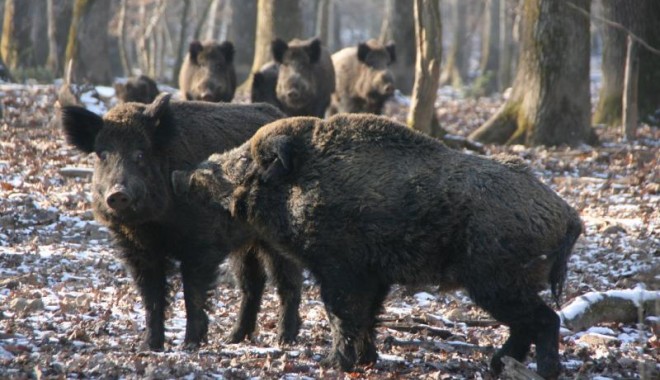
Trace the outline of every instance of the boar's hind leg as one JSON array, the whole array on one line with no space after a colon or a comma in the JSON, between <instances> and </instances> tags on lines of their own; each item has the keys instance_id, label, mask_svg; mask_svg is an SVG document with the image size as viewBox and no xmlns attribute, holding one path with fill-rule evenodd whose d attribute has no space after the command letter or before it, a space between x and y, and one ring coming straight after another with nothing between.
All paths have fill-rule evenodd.
<instances>
[{"instance_id":1,"label":"boar's hind leg","mask_svg":"<svg viewBox=\"0 0 660 380\"><path fill-rule=\"evenodd\" d=\"M376 362L378 356L373 340L376 315L380 310L389 288L368 277L367 275L350 278L344 274L333 278L324 278L320 275L321 294L330 323L332 332L333 344L330 355L321 364L327 366L337 367L345 371L351 370L357 361L364 364Z\"/></svg>"},{"instance_id":2,"label":"boar's hind leg","mask_svg":"<svg viewBox=\"0 0 660 380\"><path fill-rule=\"evenodd\" d=\"M499 289L470 289L470 293L476 303L487 311L496 319L502 322L510 327L510 335L504 345L494 356L491 362L491 369L498 375L504 367L500 359L504 356L509 356L521 362L525 360L531 344L535 342L538 373L545 378L552 379L558 376L561 368L558 351L559 333L559 318L555 312L543 302L540 296L531 290Z\"/></svg>"},{"instance_id":3,"label":"boar's hind leg","mask_svg":"<svg viewBox=\"0 0 660 380\"><path fill-rule=\"evenodd\" d=\"M189 258L181 262L181 269L184 292L184 297L186 312L186 331L184 345L185 349L197 349L199 345L207 340L208 322L208 317L206 311L208 307L208 296L216 282L220 263L213 253L196 256L206 258L197 260Z\"/></svg>"},{"instance_id":4,"label":"boar's hind leg","mask_svg":"<svg viewBox=\"0 0 660 380\"><path fill-rule=\"evenodd\" d=\"M262 251L260 256L273 280L277 288L278 295L281 303L278 326L278 340L280 344L290 344L296 341L301 322L299 314L299 307L301 299L302 275L302 268L296 263L276 253L266 252Z\"/></svg>"},{"instance_id":5,"label":"boar's hind leg","mask_svg":"<svg viewBox=\"0 0 660 380\"><path fill-rule=\"evenodd\" d=\"M237 343L251 337L255 330L256 321L266 280L266 275L257 255L255 247L251 247L243 251L235 252L230 258L230 266L240 289L242 294L240 308L237 319L230 333L225 339L225 343Z\"/></svg>"},{"instance_id":6,"label":"boar's hind leg","mask_svg":"<svg viewBox=\"0 0 660 380\"><path fill-rule=\"evenodd\" d=\"M166 263L164 259L151 257L143 252L124 252L124 261L129 268L142 299L145 310L146 318L146 335L144 343L146 349L158 351L163 350L164 346L164 315L167 304L168 286L166 276Z\"/></svg>"}]
</instances>

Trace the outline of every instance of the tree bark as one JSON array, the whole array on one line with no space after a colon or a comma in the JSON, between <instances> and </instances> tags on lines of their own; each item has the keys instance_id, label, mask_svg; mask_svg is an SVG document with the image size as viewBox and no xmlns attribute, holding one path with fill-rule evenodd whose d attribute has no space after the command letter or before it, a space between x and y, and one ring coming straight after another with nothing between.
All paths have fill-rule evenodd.
<instances>
[{"instance_id":1,"label":"tree bark","mask_svg":"<svg viewBox=\"0 0 660 380\"><path fill-rule=\"evenodd\" d=\"M233 42L237 50L234 61L238 84L249 78L255 52L255 41L257 30L257 1L232 0L230 4L232 17L233 20L229 26L227 39Z\"/></svg>"},{"instance_id":2,"label":"tree bark","mask_svg":"<svg viewBox=\"0 0 660 380\"><path fill-rule=\"evenodd\" d=\"M435 101L439 82L440 66L442 51L442 31L439 7L437 0L415 0L414 4L415 36L415 41L417 52L417 56L415 68L415 80L412 92L411 105L407 120L409 127L435 137L439 134L435 114Z\"/></svg>"},{"instance_id":3,"label":"tree bark","mask_svg":"<svg viewBox=\"0 0 660 380\"><path fill-rule=\"evenodd\" d=\"M451 0L451 7L452 13L451 15L453 36L450 50L447 55L444 67L439 81L444 84L448 84L454 87L459 88L465 85L467 81L469 64L468 59L469 55L468 42L467 15L468 2L465 0Z\"/></svg>"},{"instance_id":4,"label":"tree bark","mask_svg":"<svg viewBox=\"0 0 660 380\"><path fill-rule=\"evenodd\" d=\"M514 14L514 10L517 6L516 4L512 5L506 0L500 0L499 15L500 32L499 43L499 60L497 78L498 91L503 91L512 84L512 66L514 46L513 36Z\"/></svg>"},{"instance_id":5,"label":"tree bark","mask_svg":"<svg viewBox=\"0 0 660 380\"><path fill-rule=\"evenodd\" d=\"M392 67L395 78L395 85L403 94L410 94L412 90L415 78L414 76L415 68L416 50L414 45L409 42L415 40L415 31L413 6L413 2L409 0L387 0L384 20L381 30L380 41L385 44L391 41L394 42L396 49L396 61Z\"/></svg>"},{"instance_id":6,"label":"tree bark","mask_svg":"<svg viewBox=\"0 0 660 380\"><path fill-rule=\"evenodd\" d=\"M123 71L124 76L131 76L131 67L128 58L128 54L126 48L126 16L127 0L120 0L120 11L118 19L118 29L117 31L119 43L119 47L120 59Z\"/></svg>"},{"instance_id":7,"label":"tree bark","mask_svg":"<svg viewBox=\"0 0 660 380\"><path fill-rule=\"evenodd\" d=\"M480 75L484 81L483 90L483 95L489 95L495 92L499 87L497 83L500 59L499 60L500 30L499 18L500 4L500 0L487 0L486 4L482 34L481 56L480 69Z\"/></svg>"},{"instance_id":8,"label":"tree bark","mask_svg":"<svg viewBox=\"0 0 660 380\"><path fill-rule=\"evenodd\" d=\"M54 0L47 0L48 47L48 54L46 66L54 75L59 75L61 65L57 39L57 24L54 3L53 5Z\"/></svg>"},{"instance_id":9,"label":"tree bark","mask_svg":"<svg viewBox=\"0 0 660 380\"><path fill-rule=\"evenodd\" d=\"M516 78L510 98L494 116L468 137L474 140L486 143L540 145L558 145L563 144L576 145L582 142L593 142L594 136L590 123L589 54L589 20L559 0L532 0L524 2L521 39L521 50ZM575 4L588 12L590 5L589 0L575 0Z\"/></svg>"},{"instance_id":10,"label":"tree bark","mask_svg":"<svg viewBox=\"0 0 660 380\"><path fill-rule=\"evenodd\" d=\"M324 44L327 44L329 40L329 16L330 0L319 0L318 4L316 18L316 22L315 35L319 37Z\"/></svg>"},{"instance_id":11,"label":"tree bark","mask_svg":"<svg viewBox=\"0 0 660 380\"><path fill-rule=\"evenodd\" d=\"M96 84L109 84L113 81L108 53L109 45L107 33L110 13L110 2L98 0L76 0L74 6L73 17L69 33L66 55L66 61L73 59L75 63L74 67L75 77Z\"/></svg>"},{"instance_id":12,"label":"tree bark","mask_svg":"<svg viewBox=\"0 0 660 380\"><path fill-rule=\"evenodd\" d=\"M16 17L16 7L15 0L5 0L4 9L4 14L2 36L0 43L0 56L4 62L8 69L12 70L19 66L19 52L18 43L16 35L16 26L14 21Z\"/></svg>"},{"instance_id":13,"label":"tree bark","mask_svg":"<svg viewBox=\"0 0 660 380\"><path fill-rule=\"evenodd\" d=\"M188 15L190 8L190 0L183 0L183 8L181 16L179 39L178 40L178 46L176 54L176 60L175 67L173 73L172 83L177 83L179 77L179 73L183 62L184 57L186 53L185 47L187 46L187 21Z\"/></svg>"},{"instance_id":14,"label":"tree bark","mask_svg":"<svg viewBox=\"0 0 660 380\"><path fill-rule=\"evenodd\" d=\"M653 125L660 126L660 89L660 55L640 46L639 57L639 91L638 95L640 119ZM654 0L644 0L644 7L640 6L635 9L637 13L637 18L642 26L642 38L651 46L655 47L656 49L660 48L660 5L660 1Z\"/></svg>"}]
</instances>

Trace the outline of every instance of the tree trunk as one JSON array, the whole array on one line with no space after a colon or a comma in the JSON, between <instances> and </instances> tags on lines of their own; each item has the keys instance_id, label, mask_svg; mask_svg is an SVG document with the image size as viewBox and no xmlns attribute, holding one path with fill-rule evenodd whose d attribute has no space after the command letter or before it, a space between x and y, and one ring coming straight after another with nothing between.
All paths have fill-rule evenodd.
<instances>
[{"instance_id":1,"label":"tree trunk","mask_svg":"<svg viewBox=\"0 0 660 380\"><path fill-rule=\"evenodd\" d=\"M499 16L500 4L500 0L487 0L484 17L481 52L480 74L484 82L483 89L483 95L489 95L498 90L497 77L500 61L499 57L500 31Z\"/></svg>"},{"instance_id":2,"label":"tree trunk","mask_svg":"<svg viewBox=\"0 0 660 380\"><path fill-rule=\"evenodd\" d=\"M19 50L17 36L16 26L14 21L16 17L16 7L15 0L5 0L4 9L4 14L2 36L0 43L0 55L6 66L11 70L12 70L19 66Z\"/></svg>"},{"instance_id":3,"label":"tree trunk","mask_svg":"<svg viewBox=\"0 0 660 380\"><path fill-rule=\"evenodd\" d=\"M47 5L48 43L48 54L46 66L54 75L59 75L61 65L60 61L56 30L57 30L56 18L54 4L53 5L54 0L47 0Z\"/></svg>"},{"instance_id":4,"label":"tree trunk","mask_svg":"<svg viewBox=\"0 0 660 380\"><path fill-rule=\"evenodd\" d=\"M111 2L99 0L76 0L74 6L73 17L70 29L66 55L66 61L73 59L75 63L75 71L77 80L85 80L95 84L109 84L113 81L108 53L109 46L108 37L108 27Z\"/></svg>"},{"instance_id":5,"label":"tree trunk","mask_svg":"<svg viewBox=\"0 0 660 380\"><path fill-rule=\"evenodd\" d=\"M330 0L317 0L319 1L317 9L315 35L319 37L324 44L327 44L329 40L329 16Z\"/></svg>"},{"instance_id":6,"label":"tree trunk","mask_svg":"<svg viewBox=\"0 0 660 380\"><path fill-rule=\"evenodd\" d=\"M273 13L275 18L274 27L274 36L288 41L294 38L302 38L302 25L300 0L271 0L273 3Z\"/></svg>"},{"instance_id":7,"label":"tree trunk","mask_svg":"<svg viewBox=\"0 0 660 380\"><path fill-rule=\"evenodd\" d=\"M450 50L447 56L440 80L441 83L450 85L454 87L459 88L465 85L468 77L469 62L469 58L467 19L467 14L468 2L465 0L451 0L452 40Z\"/></svg>"},{"instance_id":8,"label":"tree trunk","mask_svg":"<svg viewBox=\"0 0 660 380\"><path fill-rule=\"evenodd\" d=\"M216 22L220 0L211 0L210 8L209 10L207 19L205 20L206 24L206 29L204 35L204 40L211 40L215 39L216 33L216 29L217 22ZM227 7L224 8L227 9Z\"/></svg>"},{"instance_id":9,"label":"tree trunk","mask_svg":"<svg viewBox=\"0 0 660 380\"><path fill-rule=\"evenodd\" d=\"M470 138L479 142L536 145L558 145L563 144L576 145L582 142L592 142L594 136L590 124L589 55L589 19L567 6L561 0L531 0L524 2L521 39L521 50L516 78L510 98L495 115L476 131L471 134ZM589 0L575 0L575 4L588 12L590 5Z\"/></svg>"},{"instance_id":10,"label":"tree trunk","mask_svg":"<svg viewBox=\"0 0 660 380\"><path fill-rule=\"evenodd\" d=\"M233 42L236 47L237 52L235 56L234 63L238 83L242 83L250 76L255 50L255 40L257 28L257 1L232 0L230 4L231 9L232 21L229 27L227 39Z\"/></svg>"},{"instance_id":11,"label":"tree trunk","mask_svg":"<svg viewBox=\"0 0 660 380\"><path fill-rule=\"evenodd\" d=\"M500 32L499 43L499 59L497 79L498 91L502 92L512 84L512 68L514 45L513 37L514 11L517 6L516 4L511 5L509 1L505 0L500 0L499 15Z\"/></svg>"},{"instance_id":12,"label":"tree trunk","mask_svg":"<svg viewBox=\"0 0 660 380\"><path fill-rule=\"evenodd\" d=\"M638 95L640 119L653 125L660 126L660 89L660 55L640 46L639 55L639 91ZM644 7L636 7L636 13L637 19L641 20L642 28L641 37L650 45L657 49L660 48L660 5L660 1L654 0L646 0Z\"/></svg>"},{"instance_id":13,"label":"tree trunk","mask_svg":"<svg viewBox=\"0 0 660 380\"><path fill-rule=\"evenodd\" d=\"M415 68L415 80L412 92L411 105L407 121L409 127L423 132L429 135L437 137L438 131L435 113L435 101L439 82L440 66L442 51L442 31L439 7L437 0L415 0L414 5L415 35L415 41L417 52L417 56Z\"/></svg>"},{"instance_id":14,"label":"tree trunk","mask_svg":"<svg viewBox=\"0 0 660 380\"><path fill-rule=\"evenodd\" d=\"M415 32L413 6L413 1L407 0L387 0L384 19L380 37L381 42L385 44L391 41L395 43L396 51L396 61L392 67L395 78L395 86L403 93L410 94L415 80L414 73L416 54L415 46L411 43L415 38Z\"/></svg>"},{"instance_id":15,"label":"tree trunk","mask_svg":"<svg viewBox=\"0 0 660 380\"><path fill-rule=\"evenodd\" d=\"M623 134L628 142L635 139L636 135L636 130L638 123L638 88L639 66L638 45L629 35L627 41L627 45L625 71L624 79L622 107L623 117Z\"/></svg>"},{"instance_id":16,"label":"tree trunk","mask_svg":"<svg viewBox=\"0 0 660 380\"><path fill-rule=\"evenodd\" d=\"M117 32L119 41L119 47L120 59L123 71L124 76L131 76L131 67L128 58L128 54L126 48L126 16L127 0L120 0L120 11L118 19L118 28Z\"/></svg>"},{"instance_id":17,"label":"tree trunk","mask_svg":"<svg viewBox=\"0 0 660 380\"><path fill-rule=\"evenodd\" d=\"M179 77L179 73L183 62L184 57L187 53L185 48L187 45L187 27L188 23L187 19L190 8L190 0L183 0L183 9L181 15L180 30L178 42L178 47L176 53L176 60L175 67L173 72L172 83L177 83Z\"/></svg>"}]
</instances>

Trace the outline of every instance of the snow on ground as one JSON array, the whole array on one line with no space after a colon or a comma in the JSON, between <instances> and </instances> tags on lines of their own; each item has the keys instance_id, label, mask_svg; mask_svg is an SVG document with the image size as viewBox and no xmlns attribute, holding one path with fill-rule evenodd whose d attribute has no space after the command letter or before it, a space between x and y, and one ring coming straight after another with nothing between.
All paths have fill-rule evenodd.
<instances>
[{"instance_id":1,"label":"snow on ground","mask_svg":"<svg viewBox=\"0 0 660 380\"><path fill-rule=\"evenodd\" d=\"M184 337L185 315L180 285L175 290L166 325L166 351L161 353L143 352L139 347L144 326L144 310L127 274L115 258L107 230L94 222L89 203L89 177L69 178L58 173L63 166L92 167L94 157L82 155L65 145L55 123L51 123L54 89L50 86L0 85L4 115L0 128L0 377L133 378L344 378L339 372L320 368L318 362L328 351L331 339L328 324L313 279L306 281L301 309L303 323L298 343L288 347L276 347L278 301L271 287L264 298L257 336L250 342L226 345L221 342L237 315L239 294L227 278L215 289L210 316L209 343L196 352L185 352L180 346ZM642 125L639 142L622 144L616 131L597 128L604 147L555 148L487 147L488 155L505 152L521 156L543 181L579 210L586 226L569 264L568 278L564 293L565 306L590 293L631 289L659 290L660 279L660 130ZM351 378L490 378L488 364L495 349L506 339L507 331L469 301L463 292L439 293L435 287L395 288L388 298L377 331L377 345L381 359L377 365L346 375ZM636 323L601 323L582 332L563 328L560 348L566 377L635 378L658 372L658 315L654 314ZM501 103L501 98L462 99L451 91L441 90L437 112L442 125L453 134L466 136L494 112ZM388 104L388 115L403 121L407 105L404 101ZM102 113L105 106L95 98L94 103ZM111 92L107 89L100 89L105 98ZM532 357L526 365L536 368ZM415 332L400 326L417 327Z\"/></svg>"}]
</instances>

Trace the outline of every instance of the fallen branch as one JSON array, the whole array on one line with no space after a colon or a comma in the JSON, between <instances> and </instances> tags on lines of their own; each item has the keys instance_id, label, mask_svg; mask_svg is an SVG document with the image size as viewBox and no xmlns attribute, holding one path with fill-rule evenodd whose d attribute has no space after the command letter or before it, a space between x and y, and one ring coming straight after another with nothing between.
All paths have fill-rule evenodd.
<instances>
[{"instance_id":1,"label":"fallen branch","mask_svg":"<svg viewBox=\"0 0 660 380\"><path fill-rule=\"evenodd\" d=\"M627 290L612 290L605 292L589 292L579 297L562 309L559 313L563 325L574 331L581 331L602 322L634 323L640 320L640 313L642 318L647 315L657 315L660 310L660 291L648 291L641 289L629 289Z\"/></svg>"},{"instance_id":2,"label":"fallen branch","mask_svg":"<svg viewBox=\"0 0 660 380\"><path fill-rule=\"evenodd\" d=\"M420 340L401 340L397 339L392 336L387 336L383 343L385 352L389 350L394 346L399 347L416 347L425 349L434 352L456 352L466 354L470 354L475 352L479 352L487 354L494 352L495 348L491 346L479 346L463 342L444 342Z\"/></svg>"},{"instance_id":3,"label":"fallen branch","mask_svg":"<svg viewBox=\"0 0 660 380\"><path fill-rule=\"evenodd\" d=\"M428 336L437 337L444 339L446 339L454 335L451 331L434 327L427 325L423 324L415 325L400 323L390 323L386 322L381 324L380 326L399 331L414 333L420 333L424 334Z\"/></svg>"},{"instance_id":4,"label":"fallen branch","mask_svg":"<svg viewBox=\"0 0 660 380\"><path fill-rule=\"evenodd\" d=\"M64 177L75 178L85 178L93 176L93 168L71 167L65 167L59 170L59 174Z\"/></svg>"}]
</instances>

